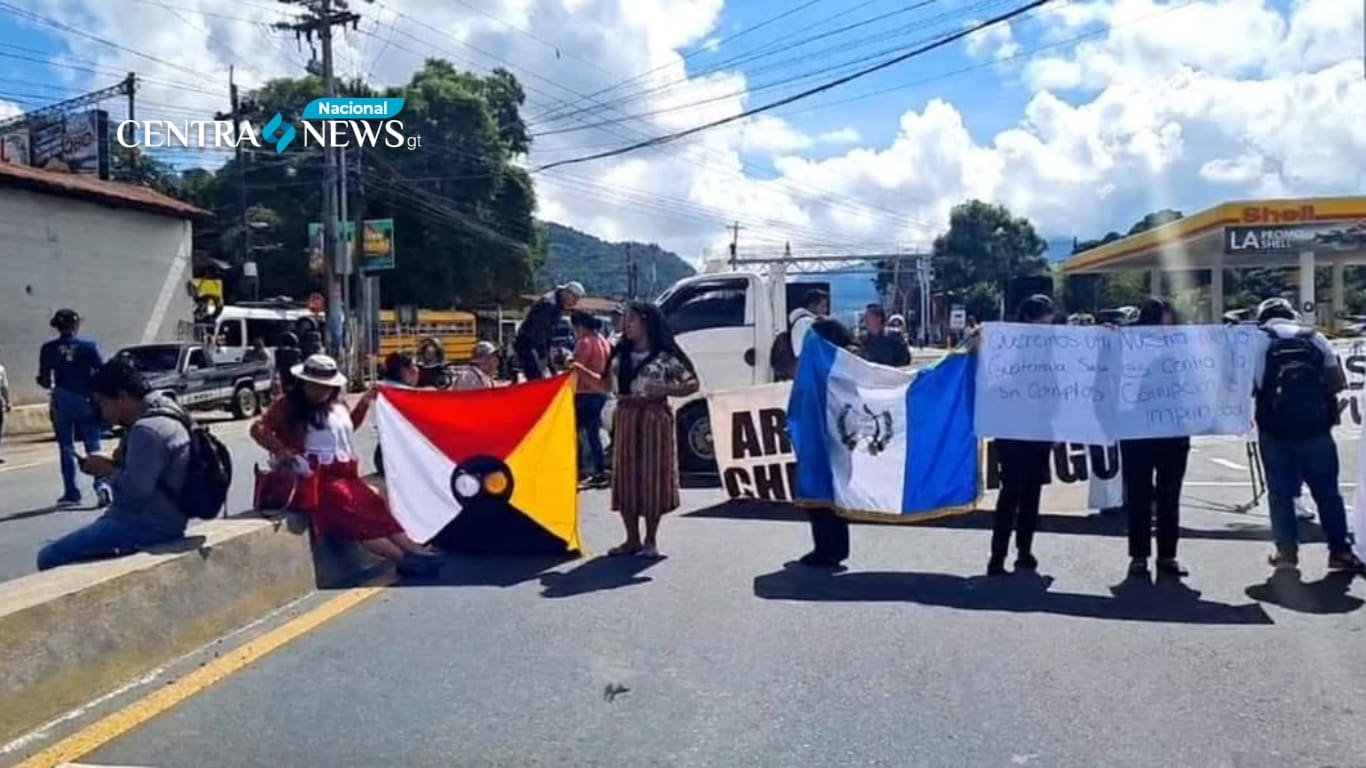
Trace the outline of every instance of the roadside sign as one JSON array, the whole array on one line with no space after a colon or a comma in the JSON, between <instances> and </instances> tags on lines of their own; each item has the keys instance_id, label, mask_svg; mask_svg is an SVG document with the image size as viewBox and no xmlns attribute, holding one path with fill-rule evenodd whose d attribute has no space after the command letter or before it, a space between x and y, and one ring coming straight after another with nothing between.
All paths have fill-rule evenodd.
<instances>
[{"instance_id":1,"label":"roadside sign","mask_svg":"<svg viewBox=\"0 0 1366 768\"><path fill-rule=\"evenodd\" d=\"M954 331L961 331L965 329L966 325L966 320L965 305L957 304L952 306L950 314L950 329Z\"/></svg>"}]
</instances>

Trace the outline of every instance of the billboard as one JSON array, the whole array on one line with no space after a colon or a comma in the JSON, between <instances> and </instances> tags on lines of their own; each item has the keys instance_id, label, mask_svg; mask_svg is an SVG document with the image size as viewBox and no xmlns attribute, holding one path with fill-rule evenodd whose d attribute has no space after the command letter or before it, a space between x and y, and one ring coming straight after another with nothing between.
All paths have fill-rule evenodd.
<instances>
[{"instance_id":1,"label":"billboard","mask_svg":"<svg viewBox=\"0 0 1366 768\"><path fill-rule=\"evenodd\" d=\"M30 148L29 133L27 128L20 128L0 135L0 162L8 162L23 165L30 165Z\"/></svg>"},{"instance_id":2,"label":"billboard","mask_svg":"<svg viewBox=\"0 0 1366 768\"><path fill-rule=\"evenodd\" d=\"M1225 253L1230 255L1249 253L1286 253L1366 250L1366 220L1349 221L1323 221L1293 224L1273 224L1229 226L1225 228Z\"/></svg>"},{"instance_id":3,"label":"billboard","mask_svg":"<svg viewBox=\"0 0 1366 768\"><path fill-rule=\"evenodd\" d=\"M35 167L97 176L103 179L109 178L109 142L107 113L101 110L92 110L83 113L65 114L35 120L29 124L29 151L31 164Z\"/></svg>"},{"instance_id":4,"label":"billboard","mask_svg":"<svg viewBox=\"0 0 1366 768\"><path fill-rule=\"evenodd\" d=\"M359 269L364 274L393 269L395 265L393 236L394 224L392 219L363 220ZM323 275L325 271L323 236L323 224L316 222L308 224L308 255L310 272L315 275ZM357 263L355 256L355 237L356 225L354 221L347 221L342 228L345 241L349 244L350 254L339 254L335 271L339 274L350 274Z\"/></svg>"}]
</instances>

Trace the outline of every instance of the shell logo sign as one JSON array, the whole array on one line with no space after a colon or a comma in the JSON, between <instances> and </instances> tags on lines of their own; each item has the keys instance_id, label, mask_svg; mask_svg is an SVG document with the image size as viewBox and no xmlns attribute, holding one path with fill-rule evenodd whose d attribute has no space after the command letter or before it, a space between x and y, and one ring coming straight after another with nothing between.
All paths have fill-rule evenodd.
<instances>
[{"instance_id":1,"label":"shell logo sign","mask_svg":"<svg viewBox=\"0 0 1366 768\"><path fill-rule=\"evenodd\" d=\"M1241 212L1241 223L1248 224L1284 224L1315 221L1316 217L1315 208L1310 204L1284 208L1275 208L1268 206L1252 206L1243 208Z\"/></svg>"}]
</instances>

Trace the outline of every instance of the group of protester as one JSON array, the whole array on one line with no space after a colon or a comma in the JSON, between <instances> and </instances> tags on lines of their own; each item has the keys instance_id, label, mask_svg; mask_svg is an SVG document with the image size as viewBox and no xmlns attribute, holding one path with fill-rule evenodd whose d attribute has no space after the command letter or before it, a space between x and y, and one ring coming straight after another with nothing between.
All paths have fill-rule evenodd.
<instances>
[{"instance_id":1,"label":"group of protester","mask_svg":"<svg viewBox=\"0 0 1366 768\"><path fill-rule=\"evenodd\" d=\"M1267 354L1254 364L1254 400L1259 452L1267 479L1269 511L1274 548L1267 561L1276 570L1299 567L1299 530L1295 506L1302 486L1307 486L1315 501L1328 550L1328 570L1366 574L1366 567L1354 553L1338 482L1339 459L1331 429L1338 424L1337 394L1346 388L1346 377L1334 350L1322 334L1301 324L1291 303L1275 297L1260 304L1256 321L1268 338ZM1180 500L1190 447L1189 436L1120 441L1121 471L1128 530L1129 574L1134 577L1150 576L1150 562L1160 576L1180 578L1189 575L1177 556L1180 533ZM1047 481L1052 442L1000 439L996 441L1001 481L995 509L987 569L988 576L1004 576L1013 535L1016 571L1035 571L1039 565L1034 549L1043 486ZM810 515L814 549L798 561L810 567L840 568L849 555L848 523L830 509L816 509ZM887 364L892 348L899 360L899 347L882 330L882 312L870 307L867 336L861 347L850 344L851 335L828 318L813 320L809 328L837 346L851 349L876 362ZM1052 324L1057 320L1054 304L1046 295L1035 295L1023 300L1014 318L1019 323ZM1167 301L1154 296L1143 303L1137 325L1177 325L1178 315ZM820 314L818 295L794 319ZM795 321L792 331L794 346L799 333Z\"/></svg>"}]
</instances>

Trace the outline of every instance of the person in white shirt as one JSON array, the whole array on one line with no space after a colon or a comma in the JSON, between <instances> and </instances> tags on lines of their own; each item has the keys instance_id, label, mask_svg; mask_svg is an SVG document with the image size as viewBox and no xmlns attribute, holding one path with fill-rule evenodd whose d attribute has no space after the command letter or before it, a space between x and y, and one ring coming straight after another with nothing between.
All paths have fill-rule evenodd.
<instances>
[{"instance_id":1,"label":"person in white shirt","mask_svg":"<svg viewBox=\"0 0 1366 768\"><path fill-rule=\"evenodd\" d=\"M826 291L819 289L812 289L805 294L801 306L789 314L790 337L792 344L794 358L799 358L807 334L815 322L830 313L830 296Z\"/></svg>"}]
</instances>

